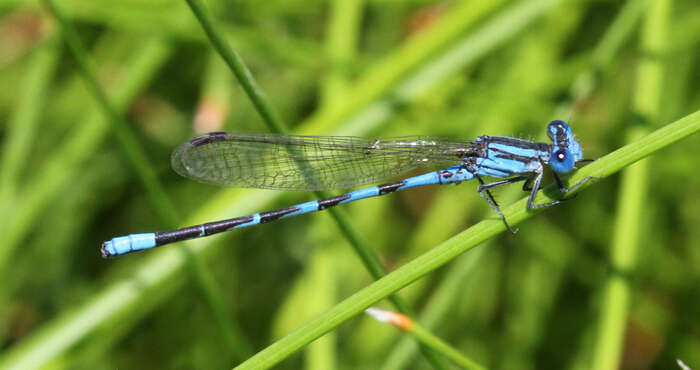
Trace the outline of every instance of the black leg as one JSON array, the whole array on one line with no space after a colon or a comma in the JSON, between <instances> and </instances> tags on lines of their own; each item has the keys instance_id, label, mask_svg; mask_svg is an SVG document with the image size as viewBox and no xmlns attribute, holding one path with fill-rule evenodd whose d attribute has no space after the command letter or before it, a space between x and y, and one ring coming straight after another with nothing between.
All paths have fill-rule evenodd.
<instances>
[{"instance_id":1,"label":"black leg","mask_svg":"<svg viewBox=\"0 0 700 370\"><path fill-rule=\"evenodd\" d=\"M529 176L519 176L511 178L504 180L497 181L486 184L485 185L481 178L477 176L477 180L478 179L482 185L478 187L479 191L486 190L497 187L525 180L529 180Z\"/></svg>"},{"instance_id":2,"label":"black leg","mask_svg":"<svg viewBox=\"0 0 700 370\"><path fill-rule=\"evenodd\" d=\"M573 186L569 188L567 188L564 186L556 172L552 172L559 188L559 191L564 194L574 190L585 183L586 182L592 179L600 179L600 177L598 177L588 176L583 179ZM569 198L567 199L571 199L573 198Z\"/></svg>"},{"instance_id":3,"label":"black leg","mask_svg":"<svg viewBox=\"0 0 700 370\"><path fill-rule=\"evenodd\" d=\"M535 209L555 205L561 203L561 200L558 200L546 203L540 204L534 204L534 200L538 191L542 177L542 172L538 172L534 180L534 184L527 203L527 209ZM556 174L555 177L556 179Z\"/></svg>"},{"instance_id":4,"label":"black leg","mask_svg":"<svg viewBox=\"0 0 700 370\"><path fill-rule=\"evenodd\" d=\"M520 176L508 179L485 184L482 179L478 176L476 176L481 185L477 189L479 193L489 205L502 219L504 223L510 232L514 234L519 230L515 229L512 229L508 223L505 217L501 211L498 205L489 190L489 189L508 184L524 180L525 180L529 177L524 176Z\"/></svg>"},{"instance_id":5,"label":"black leg","mask_svg":"<svg viewBox=\"0 0 700 370\"><path fill-rule=\"evenodd\" d=\"M526 192L529 192L534 189L532 187L531 184L533 179L534 181L534 177L530 176L532 177L528 177L523 184L522 190Z\"/></svg>"},{"instance_id":6,"label":"black leg","mask_svg":"<svg viewBox=\"0 0 700 370\"><path fill-rule=\"evenodd\" d=\"M499 207L495 199L488 189L492 188L494 186L487 186L492 184L485 184L483 180L480 176L476 175L475 175L480 184L480 188L485 187L484 189L490 200L496 207Z\"/></svg>"},{"instance_id":7,"label":"black leg","mask_svg":"<svg viewBox=\"0 0 700 370\"><path fill-rule=\"evenodd\" d=\"M535 205L534 200L536 194L536 190L539 186L542 176L542 172L535 178L535 185L531 194L528 200L527 209L533 209L540 208L555 205L561 203L561 202L570 200L575 198L575 196L570 197L546 203ZM597 177L588 176L570 188L566 188L559 177L556 172L552 172L555 180L561 193L565 194L569 192L574 190L583 184L591 179L600 179Z\"/></svg>"}]
</instances>

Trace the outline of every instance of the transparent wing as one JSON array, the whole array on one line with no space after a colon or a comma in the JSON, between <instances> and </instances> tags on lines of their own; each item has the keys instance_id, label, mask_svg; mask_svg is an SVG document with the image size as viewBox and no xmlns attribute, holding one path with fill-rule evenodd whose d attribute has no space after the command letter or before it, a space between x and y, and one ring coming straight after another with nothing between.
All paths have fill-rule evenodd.
<instances>
[{"instance_id":1,"label":"transparent wing","mask_svg":"<svg viewBox=\"0 0 700 370\"><path fill-rule=\"evenodd\" d=\"M422 136L371 139L367 138L332 136L301 136L257 133L245 134L214 132L190 140L179 147L172 154L172 166L177 173L200 182L226 186L256 188L305 191L349 188L376 182L402 174L419 167L434 169L449 167L463 163L461 159L470 146L471 141L453 142L437 138Z\"/></svg>"}]
</instances>

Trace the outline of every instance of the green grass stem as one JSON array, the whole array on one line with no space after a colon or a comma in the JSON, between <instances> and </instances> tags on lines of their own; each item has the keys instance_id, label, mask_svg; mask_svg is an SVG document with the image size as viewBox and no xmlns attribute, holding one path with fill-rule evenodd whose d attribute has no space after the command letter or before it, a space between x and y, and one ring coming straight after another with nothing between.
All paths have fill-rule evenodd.
<instances>
[{"instance_id":1,"label":"green grass stem","mask_svg":"<svg viewBox=\"0 0 700 370\"><path fill-rule=\"evenodd\" d=\"M463 299L464 297L454 293L464 289L464 285L468 284L467 279L473 272L478 263L485 252L485 248L479 248L470 253L457 258L434 293L430 298L417 320L426 328L432 330L439 324L444 322L449 312L455 301ZM410 359L414 357L417 347L417 343L409 337L403 337L396 345L387 357L381 368L385 370L406 368L410 363Z\"/></svg>"},{"instance_id":2,"label":"green grass stem","mask_svg":"<svg viewBox=\"0 0 700 370\"><path fill-rule=\"evenodd\" d=\"M405 315L380 309L375 307L371 307L364 311L374 319L381 323L390 324L409 334L420 343L424 345L437 353L442 355L463 369L483 370L485 368L461 353L453 347L423 327L418 324L412 319Z\"/></svg>"},{"instance_id":3,"label":"green grass stem","mask_svg":"<svg viewBox=\"0 0 700 370\"><path fill-rule=\"evenodd\" d=\"M443 355L455 364L464 369L482 370L487 368L480 365L460 352L450 345L423 327L414 323L414 325L408 331L416 339L421 343L425 345L437 353Z\"/></svg>"}]
</instances>

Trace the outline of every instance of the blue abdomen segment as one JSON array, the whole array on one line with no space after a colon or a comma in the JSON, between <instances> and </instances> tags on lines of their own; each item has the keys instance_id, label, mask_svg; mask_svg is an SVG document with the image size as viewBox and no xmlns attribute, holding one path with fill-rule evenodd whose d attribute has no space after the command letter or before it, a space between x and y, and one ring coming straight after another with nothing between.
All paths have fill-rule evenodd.
<instances>
[{"instance_id":1,"label":"blue abdomen segment","mask_svg":"<svg viewBox=\"0 0 700 370\"><path fill-rule=\"evenodd\" d=\"M371 197L385 195L397 191L413 187L436 184L460 183L474 178L474 174L461 165L451 168L432 172L398 181L370 187L331 197L303 203L285 208L262 212L230 219L202 224L169 231L143 234L134 234L122 237L118 237L104 243L101 250L103 257L111 257L189 239L197 238L215 234L234 229L251 226L301 214L323 210L337 205Z\"/></svg>"},{"instance_id":2,"label":"blue abdomen segment","mask_svg":"<svg viewBox=\"0 0 700 370\"><path fill-rule=\"evenodd\" d=\"M156 244L156 240L155 233L144 233L142 234L133 234L126 236L113 238L109 241L103 243L101 250L103 257L111 257L128 253L140 250L153 248Z\"/></svg>"}]
</instances>

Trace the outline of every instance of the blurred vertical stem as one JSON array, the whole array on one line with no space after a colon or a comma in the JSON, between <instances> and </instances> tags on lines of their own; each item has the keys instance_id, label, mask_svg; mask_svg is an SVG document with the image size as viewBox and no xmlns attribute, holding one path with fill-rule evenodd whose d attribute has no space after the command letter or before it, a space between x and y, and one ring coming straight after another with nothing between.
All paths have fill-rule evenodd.
<instances>
[{"instance_id":1,"label":"blurred vertical stem","mask_svg":"<svg viewBox=\"0 0 700 370\"><path fill-rule=\"evenodd\" d=\"M640 226L644 209L644 200L648 185L648 161L641 161L623 171L612 243L610 261L613 270L604 285L602 299L603 306L599 321L596 345L593 357L593 369L605 370L619 368L621 355L624 345L624 335L626 330L632 290L630 278L634 273L639 245L641 241L640 235L643 231ZM648 133L650 123L657 123L660 117L660 109L663 87L664 68L663 63L666 50L668 28L671 0L654 0L647 11L641 34L641 45L642 57L637 70L637 87L633 102L633 109L641 118L643 122L635 122L637 125L630 128L627 133L628 142L632 142Z\"/></svg>"},{"instance_id":2,"label":"blurred vertical stem","mask_svg":"<svg viewBox=\"0 0 700 370\"><path fill-rule=\"evenodd\" d=\"M389 324L409 334L418 341L437 353L442 355L463 369L485 370L485 368L457 350L452 346L417 323L411 318L402 314L384 310L375 307L371 307L364 311L371 317L379 322Z\"/></svg>"},{"instance_id":3,"label":"blurred vertical stem","mask_svg":"<svg viewBox=\"0 0 700 370\"><path fill-rule=\"evenodd\" d=\"M160 218L166 221L166 225L173 226L177 225L178 216L175 209L158 180L148 158L128 124L117 108L112 103L107 95L99 85L93 68L89 62L88 53L84 48L77 33L65 16L52 0L43 0L43 2L60 24L61 32L88 87L107 117L129 161L136 171L149 196L148 196ZM247 344L237 332L227 314L222 300L223 294L219 291L214 278L203 266L201 260L184 247L179 249L188 256L188 266L200 290L224 333L224 338L232 353L238 358L245 358L250 351Z\"/></svg>"},{"instance_id":4,"label":"blurred vertical stem","mask_svg":"<svg viewBox=\"0 0 700 370\"><path fill-rule=\"evenodd\" d=\"M36 226L37 219L41 216L43 210L70 182L75 176L79 176L80 165L96 152L100 150L99 146L107 132L107 121L99 107L90 106L86 113L75 126L69 135L46 157L45 161L21 189L22 207L16 208L0 246L0 271L7 263L7 259L20 243ZM120 110L124 110L154 73L154 69L160 66L170 51L165 45L154 40L147 39L133 44L134 52L125 63L130 73L112 85L111 94L115 104ZM94 252L98 254L97 245Z\"/></svg>"},{"instance_id":5,"label":"blurred vertical stem","mask_svg":"<svg viewBox=\"0 0 700 370\"><path fill-rule=\"evenodd\" d=\"M338 291L337 293L338 277L334 266L333 251L329 248L325 248L312 255L308 269L309 272L306 278L304 289L311 293L306 305L303 309L309 318L321 313L331 307L337 301ZM305 369L310 370L316 370L337 369L338 365L337 361L338 357L337 348L338 348L337 335L330 333L307 347L305 353Z\"/></svg>"},{"instance_id":6,"label":"blurred vertical stem","mask_svg":"<svg viewBox=\"0 0 700 370\"><path fill-rule=\"evenodd\" d=\"M450 308L454 307L455 301L464 299L464 295L454 294L465 288L468 283L466 278L471 275L486 250L484 246L460 257L454 262L450 266L449 270L436 287L435 291L430 298L422 311L418 320L426 329L434 329L439 323L443 323L447 316ZM408 337L404 337L397 342L393 349L386 358L381 368L385 370L396 369L400 369L408 367L410 359L415 357L416 341Z\"/></svg>"},{"instance_id":7,"label":"blurred vertical stem","mask_svg":"<svg viewBox=\"0 0 700 370\"><path fill-rule=\"evenodd\" d=\"M486 368L478 364L458 351L453 347L423 327L418 325L413 325L409 332L422 344L427 346L432 350L437 352L443 355L461 368L464 369L485 370Z\"/></svg>"},{"instance_id":8,"label":"blurred vertical stem","mask_svg":"<svg viewBox=\"0 0 700 370\"><path fill-rule=\"evenodd\" d=\"M0 163L0 208L2 215L11 215L10 210L15 200L17 187L23 166L26 162L29 151L33 142L40 118L40 114L45 105L46 93L52 80L59 54L60 56L57 40L52 37L36 48L26 68L25 78L20 90L19 103L9 119L1 154ZM4 228L7 223L3 221L0 228Z\"/></svg>"},{"instance_id":9,"label":"blurred vertical stem","mask_svg":"<svg viewBox=\"0 0 700 370\"><path fill-rule=\"evenodd\" d=\"M643 12L647 7L649 0L628 0L620 11L599 42L593 51L589 68L577 77L569 90L569 99L557 108L557 112L554 117L570 117L575 109L577 104L588 98L598 83L600 77L600 73L613 61L615 56L620 48L636 28L637 23Z\"/></svg>"},{"instance_id":10,"label":"blurred vertical stem","mask_svg":"<svg viewBox=\"0 0 700 370\"><path fill-rule=\"evenodd\" d=\"M323 86L323 99L322 104L329 105L336 104L342 97L344 88L349 82L347 72L347 67L355 54L356 44L360 30L358 26L361 22L360 16L363 9L363 1L349 0L333 0L331 4L331 17L329 21L329 33L326 43L331 62L328 75ZM375 253L370 249L349 220L344 210L330 207L329 212L336 223L364 264L374 279L378 279L387 274ZM397 310L403 313L409 314L408 304L396 295L391 295L390 299ZM315 192L320 199L330 196L323 192ZM439 359L429 355L436 366Z\"/></svg>"},{"instance_id":11,"label":"blurred vertical stem","mask_svg":"<svg viewBox=\"0 0 700 370\"><path fill-rule=\"evenodd\" d=\"M16 225L17 215L22 213L25 201L18 189L20 178L28 168L26 164L28 155L35 140L35 134L39 125L41 113L46 105L46 98L60 54L60 50L56 37L51 37L42 44L36 48L26 68L22 85L19 92L18 105L8 120L0 160L0 235L3 235L3 243L0 243L0 277L5 278L10 256L18 243L12 243L11 235ZM9 290L0 288L0 302L4 302ZM5 319L0 319L0 325L6 325ZM0 343L4 344L4 337Z\"/></svg>"},{"instance_id":12,"label":"blurred vertical stem","mask_svg":"<svg viewBox=\"0 0 700 370\"><path fill-rule=\"evenodd\" d=\"M334 0L329 3L330 11L327 32L326 47L329 63L326 69L326 74L321 86L321 103L324 109L332 109L333 104L338 104L349 86L349 67L356 54L356 45L359 37L364 5L364 0Z\"/></svg>"}]
</instances>

